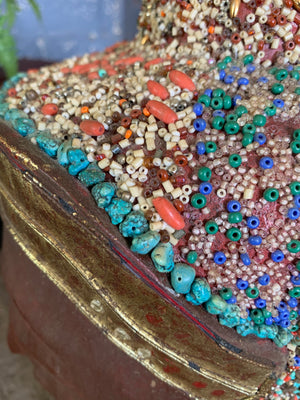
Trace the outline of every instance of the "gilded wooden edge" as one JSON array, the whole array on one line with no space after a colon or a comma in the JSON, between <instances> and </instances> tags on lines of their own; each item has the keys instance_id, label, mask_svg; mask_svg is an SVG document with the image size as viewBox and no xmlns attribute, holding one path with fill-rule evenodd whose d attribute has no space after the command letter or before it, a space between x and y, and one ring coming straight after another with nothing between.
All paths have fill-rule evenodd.
<instances>
[{"instance_id":1,"label":"gilded wooden edge","mask_svg":"<svg viewBox=\"0 0 300 400\"><path fill-rule=\"evenodd\" d=\"M54 190L44 180L37 162L22 149L15 147L4 137L0 137L2 152L0 159L0 176L1 212L16 240L28 256L83 313L97 326L119 347L129 355L137 360L162 380L183 390L194 398L211 398L213 390L223 391L222 399L230 399L255 398L257 390L261 385L261 394L265 393L271 385L269 378L275 367L246 358L223 346L220 340L218 344L209 336L209 332L204 333L180 312L178 304L177 309L151 288L145 276L144 281L136 276L135 265L130 265L130 258L124 257L123 250L113 233L107 237L98 229L97 234L89 228L91 222L82 218L82 204L73 202L63 190L63 198L57 195L60 189ZM43 172L47 173L54 168L48 160L46 164L41 164ZM99 264L95 266L95 260L99 260ZM101 220L96 221L101 227ZM42 153L38 156L43 159Z\"/></svg>"}]
</instances>

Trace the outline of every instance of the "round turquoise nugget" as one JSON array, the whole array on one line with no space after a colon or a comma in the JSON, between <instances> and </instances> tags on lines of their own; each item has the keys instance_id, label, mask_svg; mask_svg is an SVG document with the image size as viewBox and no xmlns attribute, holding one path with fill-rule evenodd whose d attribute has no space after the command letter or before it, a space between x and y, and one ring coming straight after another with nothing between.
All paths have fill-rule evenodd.
<instances>
[{"instance_id":1,"label":"round turquoise nugget","mask_svg":"<svg viewBox=\"0 0 300 400\"><path fill-rule=\"evenodd\" d=\"M148 231L149 227L148 228L148 223L144 215L141 211L132 211L131 213L127 215L124 221L119 225L119 229L121 233L124 237L134 237L142 234Z\"/></svg>"},{"instance_id":2,"label":"round turquoise nugget","mask_svg":"<svg viewBox=\"0 0 300 400\"><path fill-rule=\"evenodd\" d=\"M211 290L209 285L206 279L202 278L196 278L192 284L190 293L186 294L186 299L195 305L199 305L209 300L209 299L211 295Z\"/></svg>"},{"instance_id":3,"label":"round turquoise nugget","mask_svg":"<svg viewBox=\"0 0 300 400\"><path fill-rule=\"evenodd\" d=\"M228 304L226 310L222 313L219 316L219 320L220 324L231 328L237 326L240 322L240 308L235 304Z\"/></svg>"},{"instance_id":4,"label":"round turquoise nugget","mask_svg":"<svg viewBox=\"0 0 300 400\"><path fill-rule=\"evenodd\" d=\"M20 117L22 118L17 118L12 120L12 125L15 130L24 137L35 132L36 130L35 122L32 120L28 118L24 118Z\"/></svg>"},{"instance_id":5,"label":"round turquoise nugget","mask_svg":"<svg viewBox=\"0 0 300 400\"><path fill-rule=\"evenodd\" d=\"M74 176L84 169L89 165L89 161L88 161L85 153L80 149L76 149L72 148L73 149L69 149L67 153L69 161L71 165L69 166L68 171L70 174Z\"/></svg>"},{"instance_id":6,"label":"round turquoise nugget","mask_svg":"<svg viewBox=\"0 0 300 400\"><path fill-rule=\"evenodd\" d=\"M170 272L173 270L174 266L174 254L173 247L169 242L167 243L159 243L152 252L151 254L151 258L153 262L155 267L158 271L163 273Z\"/></svg>"},{"instance_id":7,"label":"round turquoise nugget","mask_svg":"<svg viewBox=\"0 0 300 400\"><path fill-rule=\"evenodd\" d=\"M106 213L107 212L111 219L112 224L116 225L122 222L126 215L130 212L132 208L132 204L131 203L119 198L113 198L110 204L105 209ZM143 254L147 254L145 253L140 253Z\"/></svg>"},{"instance_id":8,"label":"round turquoise nugget","mask_svg":"<svg viewBox=\"0 0 300 400\"><path fill-rule=\"evenodd\" d=\"M171 282L172 286L176 293L187 294L190 290L192 284L195 278L195 269L186 264L182 263L176 263L173 270L171 273Z\"/></svg>"},{"instance_id":9,"label":"round turquoise nugget","mask_svg":"<svg viewBox=\"0 0 300 400\"><path fill-rule=\"evenodd\" d=\"M98 206L98 207L103 208L108 207L115 193L115 185L109 182L103 182L98 184L93 187L91 192Z\"/></svg>"},{"instance_id":10,"label":"round turquoise nugget","mask_svg":"<svg viewBox=\"0 0 300 400\"><path fill-rule=\"evenodd\" d=\"M39 147L44 151L51 157L55 157L56 155L61 142L60 140L52 136L50 132L48 131L44 131L37 135L36 140Z\"/></svg>"},{"instance_id":11,"label":"round turquoise nugget","mask_svg":"<svg viewBox=\"0 0 300 400\"><path fill-rule=\"evenodd\" d=\"M78 175L79 180L85 185L89 187L90 186L97 184L104 181L105 177L105 173L100 169L96 163L90 163L88 167L83 171L81 171Z\"/></svg>"},{"instance_id":12,"label":"round turquoise nugget","mask_svg":"<svg viewBox=\"0 0 300 400\"><path fill-rule=\"evenodd\" d=\"M141 254L146 254L148 253L159 243L160 239L160 234L157 232L149 230L149 231L143 234L139 235L135 237L134 238L132 242L131 249L134 252Z\"/></svg>"},{"instance_id":13,"label":"round turquoise nugget","mask_svg":"<svg viewBox=\"0 0 300 400\"><path fill-rule=\"evenodd\" d=\"M223 313L224 313L228 306L228 305L225 300L224 300L218 295L212 295L209 300L205 303L205 307L207 311L211 314L216 315Z\"/></svg>"}]
</instances>

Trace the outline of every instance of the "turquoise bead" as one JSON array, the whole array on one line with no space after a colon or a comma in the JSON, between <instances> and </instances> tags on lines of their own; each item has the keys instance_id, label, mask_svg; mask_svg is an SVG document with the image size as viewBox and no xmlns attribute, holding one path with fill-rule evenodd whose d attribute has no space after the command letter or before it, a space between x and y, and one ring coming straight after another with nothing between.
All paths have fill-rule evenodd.
<instances>
[{"instance_id":1,"label":"turquoise bead","mask_svg":"<svg viewBox=\"0 0 300 400\"><path fill-rule=\"evenodd\" d=\"M68 152L71 148L72 150L72 139L70 139L65 142L62 143L59 147L57 153L57 159L60 165L64 166L65 167L69 165L70 164L68 156Z\"/></svg>"},{"instance_id":2,"label":"turquoise bead","mask_svg":"<svg viewBox=\"0 0 300 400\"><path fill-rule=\"evenodd\" d=\"M3 118L4 118L5 115L9 108L9 107L8 103L3 103L1 104L0 105L0 117Z\"/></svg>"},{"instance_id":3,"label":"turquoise bead","mask_svg":"<svg viewBox=\"0 0 300 400\"><path fill-rule=\"evenodd\" d=\"M211 314L216 315L223 313L224 313L228 306L228 305L225 300L224 300L218 295L212 295L209 300L205 303L205 307L207 311Z\"/></svg>"},{"instance_id":4,"label":"turquoise bead","mask_svg":"<svg viewBox=\"0 0 300 400\"><path fill-rule=\"evenodd\" d=\"M173 246L169 242L167 243L159 243L152 252L151 254L151 258L153 262L156 269L160 272L165 273L170 272L173 270L174 266L174 253Z\"/></svg>"},{"instance_id":5,"label":"turquoise bead","mask_svg":"<svg viewBox=\"0 0 300 400\"><path fill-rule=\"evenodd\" d=\"M98 184L93 187L91 192L99 208L107 208L110 203L115 193L115 185L109 182L103 182Z\"/></svg>"},{"instance_id":6,"label":"turquoise bead","mask_svg":"<svg viewBox=\"0 0 300 400\"><path fill-rule=\"evenodd\" d=\"M24 118L28 119L28 115L23 111L18 109L12 108L7 111L4 116L4 119L8 121L12 121L18 118Z\"/></svg>"},{"instance_id":7,"label":"turquoise bead","mask_svg":"<svg viewBox=\"0 0 300 400\"><path fill-rule=\"evenodd\" d=\"M70 174L74 176L84 169L89 165L89 161L88 161L85 153L80 149L76 149L72 148L73 149L69 149L67 153L69 161L71 165L69 166L68 171Z\"/></svg>"},{"instance_id":8,"label":"turquoise bead","mask_svg":"<svg viewBox=\"0 0 300 400\"><path fill-rule=\"evenodd\" d=\"M61 143L61 141L53 136L49 131L44 131L37 135L36 140L37 143L39 147L51 157L55 157L57 154L58 149Z\"/></svg>"},{"instance_id":9,"label":"turquoise bead","mask_svg":"<svg viewBox=\"0 0 300 400\"><path fill-rule=\"evenodd\" d=\"M106 213L107 212L111 219L111 221L113 225L117 225L122 222L125 217L132 209L132 205L131 203L119 198L113 198L111 202L105 209Z\"/></svg>"},{"instance_id":10,"label":"turquoise bead","mask_svg":"<svg viewBox=\"0 0 300 400\"><path fill-rule=\"evenodd\" d=\"M140 254L147 254L152 250L153 250L160 240L160 234L157 232L149 230L149 231L142 234L134 237L132 242L131 249L132 251L137 253Z\"/></svg>"},{"instance_id":11,"label":"turquoise bead","mask_svg":"<svg viewBox=\"0 0 300 400\"><path fill-rule=\"evenodd\" d=\"M235 304L229 304L228 303L227 308L224 312L219 315L219 320L220 324L231 328L237 326L240 322L240 308Z\"/></svg>"},{"instance_id":12,"label":"turquoise bead","mask_svg":"<svg viewBox=\"0 0 300 400\"><path fill-rule=\"evenodd\" d=\"M190 266L186 264L182 263L178 263L176 264L175 264L174 268L171 273L171 282L172 286L176 293L187 294L190 290L192 284L195 278L195 269Z\"/></svg>"},{"instance_id":13,"label":"turquoise bead","mask_svg":"<svg viewBox=\"0 0 300 400\"><path fill-rule=\"evenodd\" d=\"M36 131L35 122L32 120L28 118L24 118L20 117L22 118L17 118L12 120L12 125L14 129L24 137L35 132Z\"/></svg>"},{"instance_id":14,"label":"turquoise bead","mask_svg":"<svg viewBox=\"0 0 300 400\"><path fill-rule=\"evenodd\" d=\"M208 301L211 296L211 290L209 285L206 279L202 278L196 278L192 284L190 293L186 294L186 299L195 305L199 305L207 301Z\"/></svg>"},{"instance_id":15,"label":"turquoise bead","mask_svg":"<svg viewBox=\"0 0 300 400\"><path fill-rule=\"evenodd\" d=\"M278 333L278 326L276 325L268 325L262 324L260 325L255 325L254 328L254 334L260 338L263 338L274 339Z\"/></svg>"},{"instance_id":16,"label":"turquoise bead","mask_svg":"<svg viewBox=\"0 0 300 400\"><path fill-rule=\"evenodd\" d=\"M88 187L99 183L104 181L105 177L105 173L98 167L97 163L90 163L88 167L85 170L81 171L78 175L79 180L86 186Z\"/></svg>"},{"instance_id":17,"label":"turquoise bead","mask_svg":"<svg viewBox=\"0 0 300 400\"><path fill-rule=\"evenodd\" d=\"M289 330L281 327L279 327L278 332L275 338L273 339L276 345L281 348L282 347L286 346L293 338L293 336Z\"/></svg>"},{"instance_id":18,"label":"turquoise bead","mask_svg":"<svg viewBox=\"0 0 300 400\"><path fill-rule=\"evenodd\" d=\"M236 329L239 334L244 337L255 332L253 322L248 320L246 320L246 321L236 326Z\"/></svg>"},{"instance_id":19,"label":"turquoise bead","mask_svg":"<svg viewBox=\"0 0 300 400\"><path fill-rule=\"evenodd\" d=\"M127 215L124 221L119 225L119 229L121 233L124 237L134 237L144 233L148 231L149 227L148 228L148 223L144 215L141 211L132 211L131 213Z\"/></svg>"}]
</instances>

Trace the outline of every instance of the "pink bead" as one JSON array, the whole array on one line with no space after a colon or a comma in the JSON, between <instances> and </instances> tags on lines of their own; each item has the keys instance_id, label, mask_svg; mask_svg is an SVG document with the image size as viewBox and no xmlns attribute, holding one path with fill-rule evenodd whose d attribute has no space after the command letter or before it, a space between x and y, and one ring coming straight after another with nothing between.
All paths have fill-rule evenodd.
<instances>
[{"instance_id":1,"label":"pink bead","mask_svg":"<svg viewBox=\"0 0 300 400\"><path fill-rule=\"evenodd\" d=\"M147 83L147 87L150 93L161 98L163 100L167 99L170 95L169 92L166 87L155 81L151 80L150 79Z\"/></svg>"},{"instance_id":2,"label":"pink bead","mask_svg":"<svg viewBox=\"0 0 300 400\"><path fill-rule=\"evenodd\" d=\"M183 89L187 89L191 91L195 91L196 89L196 87L191 78L189 77L184 73L180 71L176 70L172 70L169 74L169 79L176 85Z\"/></svg>"},{"instance_id":3,"label":"pink bead","mask_svg":"<svg viewBox=\"0 0 300 400\"><path fill-rule=\"evenodd\" d=\"M177 115L173 110L163 103L155 100L150 100L146 105L147 110L157 118L167 124L173 123L177 121L178 120L178 116Z\"/></svg>"}]
</instances>

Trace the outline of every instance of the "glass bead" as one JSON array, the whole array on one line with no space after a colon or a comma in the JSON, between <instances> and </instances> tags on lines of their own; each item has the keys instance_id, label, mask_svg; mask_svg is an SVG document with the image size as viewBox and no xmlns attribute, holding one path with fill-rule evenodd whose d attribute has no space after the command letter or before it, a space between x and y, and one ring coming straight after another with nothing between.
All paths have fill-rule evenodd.
<instances>
[{"instance_id":1,"label":"glass bead","mask_svg":"<svg viewBox=\"0 0 300 400\"><path fill-rule=\"evenodd\" d=\"M227 205L227 209L230 213L233 212L239 212L241 210L241 206L240 202L239 202L236 200L230 200Z\"/></svg>"},{"instance_id":2,"label":"glass bead","mask_svg":"<svg viewBox=\"0 0 300 400\"><path fill-rule=\"evenodd\" d=\"M209 195L212 191L212 184L208 182L204 182L200 184L199 188L199 192L204 195Z\"/></svg>"},{"instance_id":3,"label":"glass bead","mask_svg":"<svg viewBox=\"0 0 300 400\"><path fill-rule=\"evenodd\" d=\"M252 54L249 54L243 57L243 62L245 66L253 62L254 58Z\"/></svg>"},{"instance_id":4,"label":"glass bead","mask_svg":"<svg viewBox=\"0 0 300 400\"><path fill-rule=\"evenodd\" d=\"M257 235L253 235L248 238L248 242L249 244L254 246L258 246L262 243L262 239L261 236Z\"/></svg>"},{"instance_id":5,"label":"glass bead","mask_svg":"<svg viewBox=\"0 0 300 400\"><path fill-rule=\"evenodd\" d=\"M299 195L295 195L294 198L294 203L296 207L300 208L300 195L298 194Z\"/></svg>"},{"instance_id":6,"label":"glass bead","mask_svg":"<svg viewBox=\"0 0 300 400\"><path fill-rule=\"evenodd\" d=\"M266 115L270 117L275 115L276 113L276 107L273 103L273 105L266 107L264 110L266 114Z\"/></svg>"},{"instance_id":7,"label":"glass bead","mask_svg":"<svg viewBox=\"0 0 300 400\"><path fill-rule=\"evenodd\" d=\"M194 194L191 199L191 205L195 208L199 209L205 207L207 201L205 196L199 193L200 194Z\"/></svg>"},{"instance_id":8,"label":"glass bead","mask_svg":"<svg viewBox=\"0 0 300 400\"><path fill-rule=\"evenodd\" d=\"M187 255L187 262L191 264L194 264L196 261L198 257L198 255L196 251L190 251Z\"/></svg>"},{"instance_id":9,"label":"glass bead","mask_svg":"<svg viewBox=\"0 0 300 400\"><path fill-rule=\"evenodd\" d=\"M246 107L242 105L240 105L235 109L235 113L239 116L237 117L241 117L243 114L248 113L248 111Z\"/></svg>"},{"instance_id":10,"label":"glass bead","mask_svg":"<svg viewBox=\"0 0 300 400\"><path fill-rule=\"evenodd\" d=\"M201 132L205 130L206 126L206 122L205 120L201 118L198 118L194 120L193 125L196 131Z\"/></svg>"},{"instance_id":11,"label":"glass bead","mask_svg":"<svg viewBox=\"0 0 300 400\"><path fill-rule=\"evenodd\" d=\"M205 95L201 95L198 99L198 103L202 103L207 107L211 106L210 105L211 99L208 95L204 94Z\"/></svg>"},{"instance_id":12,"label":"glass bead","mask_svg":"<svg viewBox=\"0 0 300 400\"><path fill-rule=\"evenodd\" d=\"M205 144L206 153L213 153L217 150L217 146L215 142L209 141Z\"/></svg>"},{"instance_id":13,"label":"glass bead","mask_svg":"<svg viewBox=\"0 0 300 400\"><path fill-rule=\"evenodd\" d=\"M259 309L253 309L252 311L251 309L250 316L251 318L256 325L262 325L264 323L264 319L262 311Z\"/></svg>"},{"instance_id":14,"label":"glass bead","mask_svg":"<svg viewBox=\"0 0 300 400\"><path fill-rule=\"evenodd\" d=\"M254 216L252 216L247 218L247 226L251 229L255 229L260 225L260 221L258 217Z\"/></svg>"},{"instance_id":15,"label":"glass bead","mask_svg":"<svg viewBox=\"0 0 300 400\"><path fill-rule=\"evenodd\" d=\"M242 221L243 217L241 213L239 212L233 212L228 215L228 222L234 224L234 223L238 223Z\"/></svg>"},{"instance_id":16,"label":"glass bead","mask_svg":"<svg viewBox=\"0 0 300 400\"><path fill-rule=\"evenodd\" d=\"M249 266L251 264L251 260L248 254L246 253L241 253L240 255L241 261L242 261L244 265Z\"/></svg>"},{"instance_id":17,"label":"glass bead","mask_svg":"<svg viewBox=\"0 0 300 400\"><path fill-rule=\"evenodd\" d=\"M275 251L271 253L271 259L275 262L279 262L283 261L284 257L284 255L282 251L280 250L275 250Z\"/></svg>"},{"instance_id":18,"label":"glass bead","mask_svg":"<svg viewBox=\"0 0 300 400\"><path fill-rule=\"evenodd\" d=\"M225 263L226 259L226 257L224 253L220 251L219 251L214 254L214 262L219 265L221 265Z\"/></svg>"},{"instance_id":19,"label":"glass bead","mask_svg":"<svg viewBox=\"0 0 300 400\"><path fill-rule=\"evenodd\" d=\"M245 135L247 134L254 135L256 130L256 128L254 124L252 124L248 123L244 125L242 129L242 133Z\"/></svg>"},{"instance_id":20,"label":"glass bead","mask_svg":"<svg viewBox=\"0 0 300 400\"><path fill-rule=\"evenodd\" d=\"M256 287L248 287L245 291L246 294L249 298L254 299L258 297L259 295L259 289Z\"/></svg>"},{"instance_id":21,"label":"glass bead","mask_svg":"<svg viewBox=\"0 0 300 400\"><path fill-rule=\"evenodd\" d=\"M292 78L298 80L300 79L300 76L298 71L294 70L290 72L291 79Z\"/></svg>"},{"instance_id":22,"label":"glass bead","mask_svg":"<svg viewBox=\"0 0 300 400\"><path fill-rule=\"evenodd\" d=\"M291 208L288 210L288 214L287 214L289 219L295 220L299 218L300 214L300 210L297 208Z\"/></svg>"},{"instance_id":23,"label":"glass bead","mask_svg":"<svg viewBox=\"0 0 300 400\"><path fill-rule=\"evenodd\" d=\"M265 286L269 284L270 282L270 276L268 274L264 274L264 275L258 278L258 282L263 286Z\"/></svg>"},{"instance_id":24,"label":"glass bead","mask_svg":"<svg viewBox=\"0 0 300 400\"><path fill-rule=\"evenodd\" d=\"M295 239L292 239L286 246L288 251L291 253L296 253L300 251L300 241Z\"/></svg>"},{"instance_id":25,"label":"glass bead","mask_svg":"<svg viewBox=\"0 0 300 400\"><path fill-rule=\"evenodd\" d=\"M274 98L273 103L276 108L283 108L285 103L284 102L282 99L275 99Z\"/></svg>"},{"instance_id":26,"label":"glass bead","mask_svg":"<svg viewBox=\"0 0 300 400\"><path fill-rule=\"evenodd\" d=\"M220 290L219 295L225 300L229 300L232 296L232 290L229 288L224 287Z\"/></svg>"},{"instance_id":27,"label":"glass bead","mask_svg":"<svg viewBox=\"0 0 300 400\"><path fill-rule=\"evenodd\" d=\"M290 148L291 148L293 153L295 154L299 154L300 152L300 140L296 140L292 142L291 143Z\"/></svg>"},{"instance_id":28,"label":"glass bead","mask_svg":"<svg viewBox=\"0 0 300 400\"><path fill-rule=\"evenodd\" d=\"M264 169L269 169L273 168L274 164L273 159L269 157L262 157L259 162L259 166Z\"/></svg>"},{"instance_id":29,"label":"glass bead","mask_svg":"<svg viewBox=\"0 0 300 400\"><path fill-rule=\"evenodd\" d=\"M160 181L163 182L167 181L169 179L169 175L167 171L164 169L161 169L157 170L157 176Z\"/></svg>"},{"instance_id":30,"label":"glass bead","mask_svg":"<svg viewBox=\"0 0 300 400\"><path fill-rule=\"evenodd\" d=\"M277 200L279 197L279 193L277 189L273 188L269 188L265 190L263 194L264 199L269 202L273 202Z\"/></svg>"},{"instance_id":31,"label":"glass bead","mask_svg":"<svg viewBox=\"0 0 300 400\"><path fill-rule=\"evenodd\" d=\"M174 160L176 165L181 166L183 167L187 165L188 163L187 157L183 155L180 155L176 156Z\"/></svg>"},{"instance_id":32,"label":"glass bead","mask_svg":"<svg viewBox=\"0 0 300 400\"><path fill-rule=\"evenodd\" d=\"M290 297L295 298L299 298L300 296L300 287L294 287L293 289L289 290L289 293Z\"/></svg>"},{"instance_id":33,"label":"glass bead","mask_svg":"<svg viewBox=\"0 0 300 400\"><path fill-rule=\"evenodd\" d=\"M203 105L200 103L196 103L195 105L194 103L193 110L193 112L197 115L195 116L199 116L202 115L203 111Z\"/></svg>"},{"instance_id":34,"label":"glass bead","mask_svg":"<svg viewBox=\"0 0 300 400\"><path fill-rule=\"evenodd\" d=\"M231 156L230 154L229 161L229 165L234 168L238 168L241 165L242 161L241 156L237 154L232 154Z\"/></svg>"},{"instance_id":35,"label":"glass bead","mask_svg":"<svg viewBox=\"0 0 300 400\"><path fill-rule=\"evenodd\" d=\"M266 122L266 117L264 115L258 114L253 117L253 123L255 126L259 126L261 127L265 126Z\"/></svg>"},{"instance_id":36,"label":"glass bead","mask_svg":"<svg viewBox=\"0 0 300 400\"><path fill-rule=\"evenodd\" d=\"M263 133L259 132L257 132L254 136L254 141L258 142L261 146L262 145L266 142L266 137Z\"/></svg>"},{"instance_id":37,"label":"glass bead","mask_svg":"<svg viewBox=\"0 0 300 400\"><path fill-rule=\"evenodd\" d=\"M207 167L200 167L198 171L198 177L200 180L205 182L210 180L212 174L211 170Z\"/></svg>"},{"instance_id":38,"label":"glass bead","mask_svg":"<svg viewBox=\"0 0 300 400\"><path fill-rule=\"evenodd\" d=\"M247 289L249 285L248 281L244 280L239 278L240 279L237 279L236 285L238 289L243 290Z\"/></svg>"},{"instance_id":39,"label":"glass bead","mask_svg":"<svg viewBox=\"0 0 300 400\"><path fill-rule=\"evenodd\" d=\"M220 117L221 116L217 116L213 118L212 122L212 126L214 129L221 130L223 127L225 123L225 122L224 118Z\"/></svg>"},{"instance_id":40,"label":"glass bead","mask_svg":"<svg viewBox=\"0 0 300 400\"><path fill-rule=\"evenodd\" d=\"M230 96L229 95L225 95L223 99L223 106L225 110L229 110L232 106L232 101Z\"/></svg>"},{"instance_id":41,"label":"glass bead","mask_svg":"<svg viewBox=\"0 0 300 400\"><path fill-rule=\"evenodd\" d=\"M222 97L215 97L211 99L211 106L214 110L218 110L223 108L223 101Z\"/></svg>"},{"instance_id":42,"label":"glass bead","mask_svg":"<svg viewBox=\"0 0 300 400\"><path fill-rule=\"evenodd\" d=\"M197 142L196 147L197 154L200 155L204 154L206 150L205 145L205 143L203 142Z\"/></svg>"},{"instance_id":43,"label":"glass bead","mask_svg":"<svg viewBox=\"0 0 300 400\"><path fill-rule=\"evenodd\" d=\"M244 85L248 85L249 83L249 79L244 77L242 77L238 79L237 82L237 83L239 86Z\"/></svg>"},{"instance_id":44,"label":"glass bead","mask_svg":"<svg viewBox=\"0 0 300 400\"><path fill-rule=\"evenodd\" d=\"M205 229L208 234L213 234L213 235L217 233L219 229L219 228L216 222L212 221L207 221L205 225Z\"/></svg>"},{"instance_id":45,"label":"glass bead","mask_svg":"<svg viewBox=\"0 0 300 400\"><path fill-rule=\"evenodd\" d=\"M278 69L275 74L275 76L274 74L276 80L281 81L286 79L288 75L288 71L285 69Z\"/></svg>"},{"instance_id":46,"label":"glass bead","mask_svg":"<svg viewBox=\"0 0 300 400\"><path fill-rule=\"evenodd\" d=\"M184 211L185 207L183 203L180 201L182 200L176 199L173 202L173 204L177 210L177 211L182 212Z\"/></svg>"},{"instance_id":47,"label":"glass bead","mask_svg":"<svg viewBox=\"0 0 300 400\"><path fill-rule=\"evenodd\" d=\"M284 90L284 86L282 84L276 83L274 84L273 84L271 88L271 92L276 95L282 93Z\"/></svg>"},{"instance_id":48,"label":"glass bead","mask_svg":"<svg viewBox=\"0 0 300 400\"><path fill-rule=\"evenodd\" d=\"M299 139L300 141L300 129L296 129L293 133L293 137L296 141L297 140Z\"/></svg>"},{"instance_id":49,"label":"glass bead","mask_svg":"<svg viewBox=\"0 0 300 400\"><path fill-rule=\"evenodd\" d=\"M226 122L236 122L238 118L239 117L235 114L227 114L227 116L225 118Z\"/></svg>"},{"instance_id":50,"label":"glass bead","mask_svg":"<svg viewBox=\"0 0 300 400\"><path fill-rule=\"evenodd\" d=\"M226 122L224 126L224 129L226 133L230 135L238 133L238 132L240 128L239 124L236 122Z\"/></svg>"},{"instance_id":51,"label":"glass bead","mask_svg":"<svg viewBox=\"0 0 300 400\"><path fill-rule=\"evenodd\" d=\"M238 241L240 240L242 235L241 231L237 228L231 227L233 228L228 229L226 233L227 238L232 241Z\"/></svg>"},{"instance_id":52,"label":"glass bead","mask_svg":"<svg viewBox=\"0 0 300 400\"><path fill-rule=\"evenodd\" d=\"M299 195L300 193L300 182L296 181L293 182L289 185L292 195Z\"/></svg>"},{"instance_id":53,"label":"glass bead","mask_svg":"<svg viewBox=\"0 0 300 400\"><path fill-rule=\"evenodd\" d=\"M224 97L225 95L225 91L223 89L219 88L218 88L214 90L213 89L212 96L213 98L218 97Z\"/></svg>"}]
</instances>

